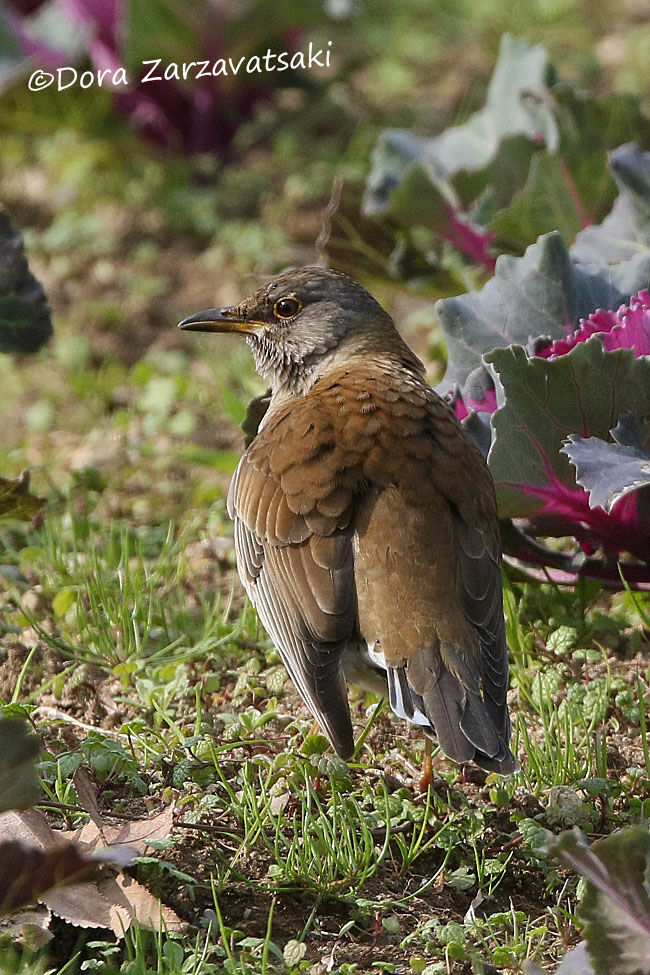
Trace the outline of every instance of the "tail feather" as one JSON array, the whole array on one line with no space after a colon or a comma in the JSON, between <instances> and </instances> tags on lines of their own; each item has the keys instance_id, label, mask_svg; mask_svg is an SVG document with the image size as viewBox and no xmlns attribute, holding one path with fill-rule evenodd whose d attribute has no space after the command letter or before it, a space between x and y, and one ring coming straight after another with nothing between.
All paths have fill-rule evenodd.
<instances>
[{"instance_id":1,"label":"tail feather","mask_svg":"<svg viewBox=\"0 0 650 975\"><path fill-rule=\"evenodd\" d=\"M474 745L462 730L462 718L464 710L464 691L460 682L449 671L444 670L437 681L435 681L424 697L425 712L434 730L440 746L447 757L460 764L472 760L475 753Z\"/></svg>"},{"instance_id":2,"label":"tail feather","mask_svg":"<svg viewBox=\"0 0 650 975\"><path fill-rule=\"evenodd\" d=\"M423 727L425 731L435 736L445 756L459 764L472 761L487 771L509 774L516 770L517 763L509 747L510 726L503 708L497 708L492 701L486 702L477 690L469 686L446 667L438 650L426 650L414 655L406 665L388 668L389 698L392 709L401 717Z\"/></svg>"},{"instance_id":3,"label":"tail feather","mask_svg":"<svg viewBox=\"0 0 650 975\"><path fill-rule=\"evenodd\" d=\"M387 672L389 692L389 703L391 708L396 715L416 725L426 728L430 728L430 722L425 713L425 706L422 697L414 691L409 685L404 667L390 667Z\"/></svg>"},{"instance_id":4,"label":"tail feather","mask_svg":"<svg viewBox=\"0 0 650 975\"><path fill-rule=\"evenodd\" d=\"M501 751L502 747L497 730L490 716L483 700L479 694L465 688L465 701L460 722L460 726L464 734L474 746L478 750L493 758Z\"/></svg>"}]
</instances>

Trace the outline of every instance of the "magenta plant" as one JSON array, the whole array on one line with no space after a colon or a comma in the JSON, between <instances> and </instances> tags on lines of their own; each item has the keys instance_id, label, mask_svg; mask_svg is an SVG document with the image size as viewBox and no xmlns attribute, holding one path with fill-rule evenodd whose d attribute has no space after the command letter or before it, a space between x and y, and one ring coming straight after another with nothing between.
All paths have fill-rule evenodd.
<instances>
[{"instance_id":1,"label":"magenta plant","mask_svg":"<svg viewBox=\"0 0 650 975\"><path fill-rule=\"evenodd\" d=\"M650 354L650 295L647 290L643 290L630 299L629 306L621 305L616 311L599 309L586 319L581 320L575 332L566 339L551 342L545 347L540 347L536 354L547 359L553 359L571 352L576 345L586 341L596 334L604 348L609 351L616 349L632 349L637 357Z\"/></svg>"},{"instance_id":2,"label":"magenta plant","mask_svg":"<svg viewBox=\"0 0 650 975\"><path fill-rule=\"evenodd\" d=\"M543 567L537 574L568 582L587 575L620 586L619 561L627 583L650 588L650 293L650 156L631 143L612 152L611 165L621 191L605 221L580 231L570 251L558 233L545 234L519 258L500 256L494 277L479 291L438 302L437 311L449 345L448 369L441 388L452 396L456 414L482 445L495 480L506 555L519 566ZM569 540L558 549L543 542L551 536Z\"/></svg>"},{"instance_id":3,"label":"magenta plant","mask_svg":"<svg viewBox=\"0 0 650 975\"><path fill-rule=\"evenodd\" d=\"M365 211L393 233L398 244L390 266L422 287L449 294L473 286L469 293L437 301L436 310L448 347L447 370L439 391L451 395L457 415L483 449L495 480L505 556L527 576L570 583L588 575L615 587L621 585L619 563L628 583L650 589L650 152L650 127L634 99L615 96L595 99L556 78L542 47L505 35L484 106L465 122L428 139L398 129L383 131L375 148L364 204ZM613 180L602 179L607 161Z\"/></svg>"},{"instance_id":4,"label":"magenta plant","mask_svg":"<svg viewBox=\"0 0 650 975\"><path fill-rule=\"evenodd\" d=\"M643 358L650 355L650 294L643 290L615 312L599 310L582 320L572 336L550 342L524 358L512 347L492 360L502 383L503 397L510 395L509 411L516 409L531 457L519 467L519 477L502 473L498 486L502 493L518 484L523 509L512 513L533 518L534 535L574 536L586 557L602 552L604 558L613 562L627 551L644 563L650 558L650 520L646 509L650 484L650 454L640 426L650 407L648 362ZM454 405L457 417L465 421L474 413L484 417L496 415L498 407L496 389L488 389L481 401L455 390ZM542 423L554 434L563 433L560 451L575 469L575 484L561 459L545 447L549 439L535 433ZM590 399L571 380L594 384L596 396L607 396L606 407L609 412L575 409ZM512 422L504 401L505 416L494 420L505 438ZM496 470L513 467L497 448ZM536 388L544 388L545 404L535 401ZM583 349L565 363L561 361L583 345ZM579 421L579 429L570 432L573 417ZM529 499L535 504L535 511L528 510ZM607 355L626 349L626 355ZM523 377L530 370L530 379L524 384ZM515 384L519 385L524 396L519 397ZM523 411L527 397L530 405Z\"/></svg>"}]
</instances>

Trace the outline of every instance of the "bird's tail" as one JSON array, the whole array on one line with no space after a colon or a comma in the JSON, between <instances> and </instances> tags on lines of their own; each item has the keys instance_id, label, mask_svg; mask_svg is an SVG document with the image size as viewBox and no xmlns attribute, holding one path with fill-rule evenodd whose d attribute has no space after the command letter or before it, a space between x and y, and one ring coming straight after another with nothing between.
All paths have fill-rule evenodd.
<instances>
[{"instance_id":1,"label":"bird's tail","mask_svg":"<svg viewBox=\"0 0 650 975\"><path fill-rule=\"evenodd\" d=\"M436 738L445 756L460 764L471 761L488 771L508 775L519 767L509 747L510 727L506 706L500 710L500 721L495 721L494 708L489 709L478 690L469 687L447 669L438 652L422 651L405 665L388 668L389 698L392 709L399 716L408 720Z\"/></svg>"}]
</instances>

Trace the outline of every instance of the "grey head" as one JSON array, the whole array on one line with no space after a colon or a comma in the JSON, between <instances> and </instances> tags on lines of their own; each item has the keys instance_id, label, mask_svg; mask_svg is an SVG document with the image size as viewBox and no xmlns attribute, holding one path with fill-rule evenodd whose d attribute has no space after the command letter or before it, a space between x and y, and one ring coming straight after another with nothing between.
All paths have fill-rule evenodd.
<instances>
[{"instance_id":1,"label":"grey head","mask_svg":"<svg viewBox=\"0 0 650 975\"><path fill-rule=\"evenodd\" d=\"M270 381L275 392L281 389L299 394L307 391L328 368L349 358L385 355L398 356L403 365L421 374L423 367L399 335L391 318L367 290L346 275L320 266L308 266L284 272L235 306L210 309L184 319L178 326L187 330L243 333L252 350L258 372Z\"/></svg>"}]
</instances>

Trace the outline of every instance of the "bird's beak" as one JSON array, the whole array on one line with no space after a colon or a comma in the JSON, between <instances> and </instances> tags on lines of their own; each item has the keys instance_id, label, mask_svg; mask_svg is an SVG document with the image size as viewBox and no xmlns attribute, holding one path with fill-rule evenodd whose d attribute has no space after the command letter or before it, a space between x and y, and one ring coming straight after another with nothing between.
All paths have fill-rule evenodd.
<instances>
[{"instance_id":1,"label":"bird's beak","mask_svg":"<svg viewBox=\"0 0 650 975\"><path fill-rule=\"evenodd\" d=\"M178 327L184 330L225 333L223 332L252 333L262 327L264 323L257 321L243 320L237 308L233 307L215 308L200 312L184 319L179 323Z\"/></svg>"}]
</instances>

